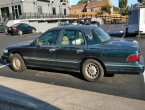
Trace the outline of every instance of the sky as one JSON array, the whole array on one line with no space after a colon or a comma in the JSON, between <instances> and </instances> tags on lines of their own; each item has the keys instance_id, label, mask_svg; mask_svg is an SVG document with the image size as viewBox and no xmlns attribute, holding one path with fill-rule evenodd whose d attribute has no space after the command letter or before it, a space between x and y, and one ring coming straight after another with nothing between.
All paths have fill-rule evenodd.
<instances>
[{"instance_id":1,"label":"sky","mask_svg":"<svg viewBox=\"0 0 145 110\"><path fill-rule=\"evenodd\" d=\"M136 4L137 2L137 0L128 0L128 5L130 6L132 4ZM118 4L119 0L112 0L113 5L118 6ZM71 4L73 5L78 4L76 3L80 0L71 0Z\"/></svg>"}]
</instances>

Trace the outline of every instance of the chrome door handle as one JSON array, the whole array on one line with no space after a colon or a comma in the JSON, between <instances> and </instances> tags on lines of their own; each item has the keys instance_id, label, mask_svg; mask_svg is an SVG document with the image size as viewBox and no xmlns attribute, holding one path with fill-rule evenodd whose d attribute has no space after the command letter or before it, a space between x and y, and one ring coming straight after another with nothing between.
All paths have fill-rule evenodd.
<instances>
[{"instance_id":1,"label":"chrome door handle","mask_svg":"<svg viewBox=\"0 0 145 110\"><path fill-rule=\"evenodd\" d=\"M85 51L81 49L76 51L78 52L76 53L83 53Z\"/></svg>"},{"instance_id":2,"label":"chrome door handle","mask_svg":"<svg viewBox=\"0 0 145 110\"><path fill-rule=\"evenodd\" d=\"M49 49L49 52L53 52L57 50L56 49Z\"/></svg>"}]
</instances>

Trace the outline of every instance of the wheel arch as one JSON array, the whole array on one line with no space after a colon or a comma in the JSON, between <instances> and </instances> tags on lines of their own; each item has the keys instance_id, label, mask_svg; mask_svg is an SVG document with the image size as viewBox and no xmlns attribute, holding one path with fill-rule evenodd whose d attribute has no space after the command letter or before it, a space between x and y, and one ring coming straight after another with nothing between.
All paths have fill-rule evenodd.
<instances>
[{"instance_id":1,"label":"wheel arch","mask_svg":"<svg viewBox=\"0 0 145 110\"><path fill-rule=\"evenodd\" d=\"M10 52L10 57L11 59L12 55L17 53L18 54L22 57L23 61L24 59L22 53L16 50L14 50Z\"/></svg>"}]
</instances>

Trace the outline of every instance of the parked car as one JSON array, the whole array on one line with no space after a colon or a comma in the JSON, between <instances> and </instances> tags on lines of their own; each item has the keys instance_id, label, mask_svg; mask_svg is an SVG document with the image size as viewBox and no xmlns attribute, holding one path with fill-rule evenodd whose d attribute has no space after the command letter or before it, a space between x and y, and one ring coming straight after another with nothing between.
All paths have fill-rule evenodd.
<instances>
[{"instance_id":1,"label":"parked car","mask_svg":"<svg viewBox=\"0 0 145 110\"><path fill-rule=\"evenodd\" d=\"M8 27L1 24L0 25L0 32L3 33L3 32L7 33L7 31Z\"/></svg>"},{"instance_id":2,"label":"parked car","mask_svg":"<svg viewBox=\"0 0 145 110\"><path fill-rule=\"evenodd\" d=\"M74 25L76 26L58 27L50 29L38 38L32 42L14 45L9 47L5 48L2 58L11 63L12 69L17 72L22 72L28 67L35 67L51 69L58 70L73 71L78 72L83 74L84 78L88 81L96 81L102 78L105 74L112 75L112 76L116 73L134 73L138 74L144 72L144 63L142 53L137 41L133 40L126 39L112 38L104 31L100 28L95 26L81 25Z\"/></svg>"},{"instance_id":3,"label":"parked car","mask_svg":"<svg viewBox=\"0 0 145 110\"><path fill-rule=\"evenodd\" d=\"M71 23L63 22L59 22L58 25L58 27L65 26L69 26L74 24Z\"/></svg>"},{"instance_id":4,"label":"parked car","mask_svg":"<svg viewBox=\"0 0 145 110\"><path fill-rule=\"evenodd\" d=\"M21 35L25 33L35 33L36 32L36 28L33 27L25 23L19 23L15 24L8 28L8 33L10 33L12 35L16 34Z\"/></svg>"}]
</instances>

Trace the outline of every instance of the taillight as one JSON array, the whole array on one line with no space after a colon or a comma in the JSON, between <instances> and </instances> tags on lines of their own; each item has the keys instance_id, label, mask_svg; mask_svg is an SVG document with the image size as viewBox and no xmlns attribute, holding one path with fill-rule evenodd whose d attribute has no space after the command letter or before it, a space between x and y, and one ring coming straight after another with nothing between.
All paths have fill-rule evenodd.
<instances>
[{"instance_id":1,"label":"taillight","mask_svg":"<svg viewBox=\"0 0 145 110\"><path fill-rule=\"evenodd\" d=\"M135 62L140 60L140 55L138 54L133 54L129 56L128 55L127 62Z\"/></svg>"},{"instance_id":2,"label":"taillight","mask_svg":"<svg viewBox=\"0 0 145 110\"><path fill-rule=\"evenodd\" d=\"M16 27L12 27L13 31L14 30L18 29Z\"/></svg>"}]
</instances>

